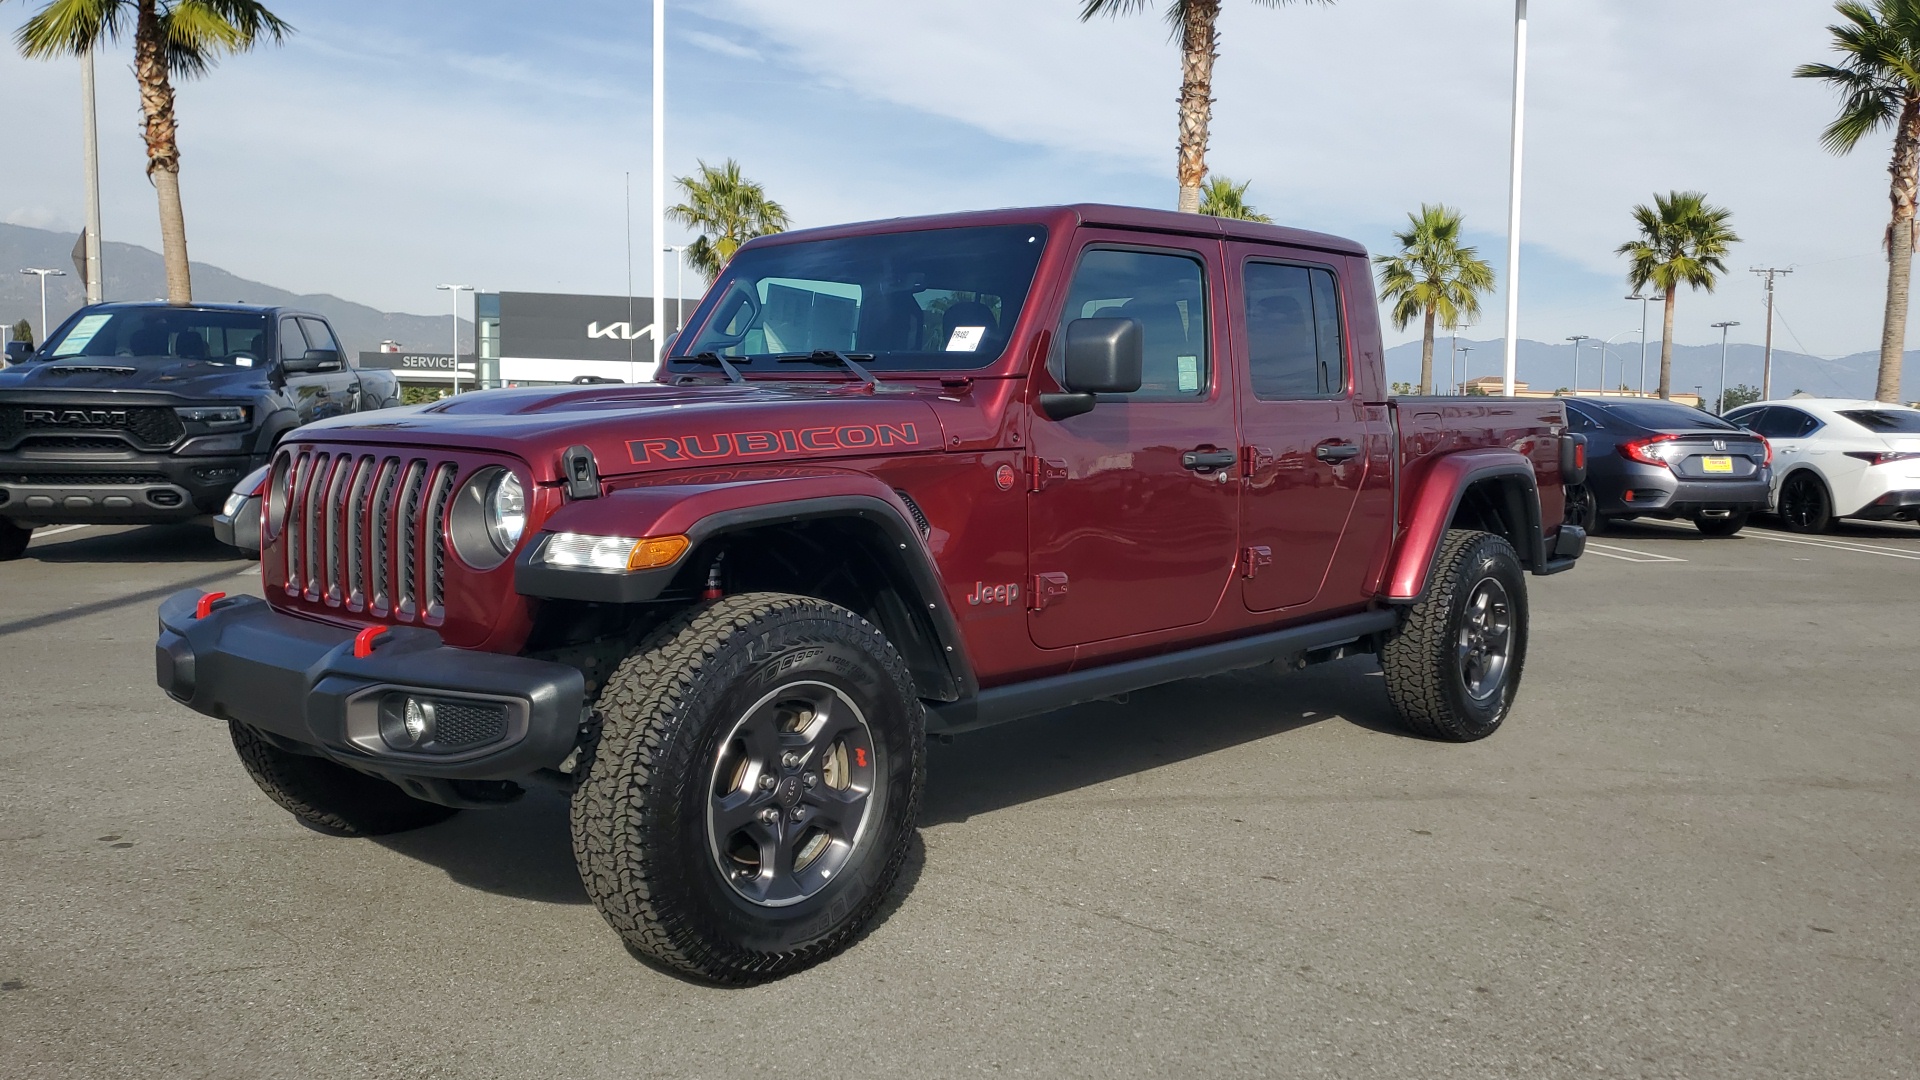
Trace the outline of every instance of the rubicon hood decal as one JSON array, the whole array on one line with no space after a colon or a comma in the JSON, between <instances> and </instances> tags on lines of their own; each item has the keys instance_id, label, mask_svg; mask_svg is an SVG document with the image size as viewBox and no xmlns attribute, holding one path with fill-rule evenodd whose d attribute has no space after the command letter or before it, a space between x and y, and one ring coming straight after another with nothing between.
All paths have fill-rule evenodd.
<instances>
[{"instance_id":1,"label":"rubicon hood decal","mask_svg":"<svg viewBox=\"0 0 1920 1080\"><path fill-rule=\"evenodd\" d=\"M637 465L668 461L677 462L713 461L847 449L885 448L904 450L920 447L922 426L910 421L872 425L844 425L662 437L628 440L627 445L630 460Z\"/></svg>"}]
</instances>

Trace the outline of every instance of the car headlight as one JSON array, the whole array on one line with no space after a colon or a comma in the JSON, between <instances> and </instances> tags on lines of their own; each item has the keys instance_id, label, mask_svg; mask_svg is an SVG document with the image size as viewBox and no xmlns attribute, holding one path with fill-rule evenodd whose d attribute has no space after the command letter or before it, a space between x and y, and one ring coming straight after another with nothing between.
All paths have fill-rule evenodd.
<instances>
[{"instance_id":1,"label":"car headlight","mask_svg":"<svg viewBox=\"0 0 1920 1080\"><path fill-rule=\"evenodd\" d=\"M246 424L249 420L249 411L246 406L234 405L217 406L181 407L174 410L182 422L205 424L214 427L227 427Z\"/></svg>"},{"instance_id":2,"label":"car headlight","mask_svg":"<svg viewBox=\"0 0 1920 1080\"><path fill-rule=\"evenodd\" d=\"M448 531L455 551L464 562L478 570L490 570L502 564L515 550L523 536L527 519L526 490L517 475L506 467L490 466L476 471L461 487L455 498L448 521Z\"/></svg>"},{"instance_id":3,"label":"car headlight","mask_svg":"<svg viewBox=\"0 0 1920 1080\"><path fill-rule=\"evenodd\" d=\"M244 506L248 498L260 494L263 484L270 472L270 467L264 466L250 472L237 483L223 505L223 516L233 519Z\"/></svg>"},{"instance_id":4,"label":"car headlight","mask_svg":"<svg viewBox=\"0 0 1920 1080\"><path fill-rule=\"evenodd\" d=\"M552 533L539 552L539 560L547 566L564 569L618 572L652 569L667 566L678 560L692 545L686 535L645 538L594 535L565 532Z\"/></svg>"},{"instance_id":5,"label":"car headlight","mask_svg":"<svg viewBox=\"0 0 1920 1080\"><path fill-rule=\"evenodd\" d=\"M511 553L517 545L524 531L526 520L526 503L524 489L518 477L510 471L501 471L491 483L486 499L487 525L491 539L498 550L503 554Z\"/></svg>"}]
</instances>

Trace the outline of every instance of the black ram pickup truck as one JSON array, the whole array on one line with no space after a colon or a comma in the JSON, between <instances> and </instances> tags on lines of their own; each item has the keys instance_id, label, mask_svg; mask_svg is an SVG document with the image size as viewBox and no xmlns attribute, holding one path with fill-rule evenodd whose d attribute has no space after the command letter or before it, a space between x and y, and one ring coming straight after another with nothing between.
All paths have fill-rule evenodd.
<instances>
[{"instance_id":1,"label":"black ram pickup truck","mask_svg":"<svg viewBox=\"0 0 1920 1080\"><path fill-rule=\"evenodd\" d=\"M230 304L176 305L156 302L93 304L74 313L25 361L0 370L0 561L20 557L35 527L55 523L138 524L190 521L215 514L239 480L267 463L272 449L289 431L313 421L400 404L400 389L393 373L353 368L324 316L287 308Z\"/></svg>"}]
</instances>

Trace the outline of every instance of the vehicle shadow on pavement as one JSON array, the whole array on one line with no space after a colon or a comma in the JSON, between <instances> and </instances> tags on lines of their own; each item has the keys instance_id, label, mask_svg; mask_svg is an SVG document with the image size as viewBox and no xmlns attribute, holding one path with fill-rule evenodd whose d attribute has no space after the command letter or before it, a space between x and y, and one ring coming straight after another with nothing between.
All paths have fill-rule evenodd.
<instances>
[{"instance_id":1,"label":"vehicle shadow on pavement","mask_svg":"<svg viewBox=\"0 0 1920 1080\"><path fill-rule=\"evenodd\" d=\"M467 810L434 827L372 838L374 842L397 853L443 870L454 882L483 891L542 903L584 904L589 902L575 867L571 845L568 801L563 795L548 790L531 790L520 801L495 809Z\"/></svg>"},{"instance_id":2,"label":"vehicle shadow on pavement","mask_svg":"<svg viewBox=\"0 0 1920 1080\"><path fill-rule=\"evenodd\" d=\"M218 541L210 528L204 525L185 524L181 525L154 525L101 534L92 532L70 538L61 536L33 543L21 559L52 563L170 563L203 562L232 564L236 568L243 564L244 556L239 550Z\"/></svg>"},{"instance_id":3,"label":"vehicle shadow on pavement","mask_svg":"<svg viewBox=\"0 0 1920 1080\"><path fill-rule=\"evenodd\" d=\"M928 787L920 824L944 824L1077 789L1335 719L1378 732L1411 737L1399 723L1372 658L1353 658L1289 674L1267 667L1179 682L1133 693L1127 703L1095 702L954 737L954 742L930 747Z\"/></svg>"}]
</instances>

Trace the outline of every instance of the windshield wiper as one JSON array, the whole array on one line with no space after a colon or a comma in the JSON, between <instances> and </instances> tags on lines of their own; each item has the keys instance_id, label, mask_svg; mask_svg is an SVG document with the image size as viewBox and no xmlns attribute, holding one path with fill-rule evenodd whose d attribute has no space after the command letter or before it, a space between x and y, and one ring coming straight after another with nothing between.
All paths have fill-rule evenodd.
<instances>
[{"instance_id":1,"label":"windshield wiper","mask_svg":"<svg viewBox=\"0 0 1920 1080\"><path fill-rule=\"evenodd\" d=\"M744 383L744 377L728 359L713 351L706 351L693 355L674 358L690 363L718 365L730 383ZM741 358L742 363L751 362L746 358Z\"/></svg>"},{"instance_id":2,"label":"windshield wiper","mask_svg":"<svg viewBox=\"0 0 1920 1080\"><path fill-rule=\"evenodd\" d=\"M774 358L779 362L789 363L808 362L816 363L831 362L841 364L865 382L869 387L878 388L881 384L874 374L855 360L874 360L874 354L851 354L829 349L821 349L806 353L779 354Z\"/></svg>"}]
</instances>

